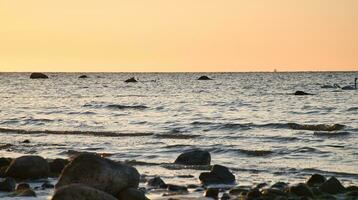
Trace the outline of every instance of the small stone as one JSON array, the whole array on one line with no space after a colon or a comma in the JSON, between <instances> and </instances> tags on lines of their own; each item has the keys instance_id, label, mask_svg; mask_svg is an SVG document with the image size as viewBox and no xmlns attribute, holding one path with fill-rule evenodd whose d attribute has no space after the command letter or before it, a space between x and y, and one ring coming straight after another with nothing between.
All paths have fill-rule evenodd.
<instances>
[{"instance_id":1,"label":"small stone","mask_svg":"<svg viewBox=\"0 0 358 200\"><path fill-rule=\"evenodd\" d=\"M215 199L218 199L219 190L216 188L208 188L206 191L204 196L207 197Z\"/></svg>"},{"instance_id":2,"label":"small stone","mask_svg":"<svg viewBox=\"0 0 358 200\"><path fill-rule=\"evenodd\" d=\"M319 174L314 174L307 180L306 184L311 187L318 186L322 184L326 181L326 178L323 176Z\"/></svg>"},{"instance_id":3,"label":"small stone","mask_svg":"<svg viewBox=\"0 0 358 200\"><path fill-rule=\"evenodd\" d=\"M332 177L329 179L320 186L319 189L320 191L331 194L337 194L345 192L345 188L344 187L335 177Z\"/></svg>"},{"instance_id":4,"label":"small stone","mask_svg":"<svg viewBox=\"0 0 358 200\"><path fill-rule=\"evenodd\" d=\"M178 156L174 163L176 164L187 165L210 165L211 160L211 156L209 152L204 150L197 149L194 149L186 151Z\"/></svg>"},{"instance_id":5,"label":"small stone","mask_svg":"<svg viewBox=\"0 0 358 200\"><path fill-rule=\"evenodd\" d=\"M54 188L54 185L47 181L45 182L40 186L44 189L49 189Z\"/></svg>"},{"instance_id":6,"label":"small stone","mask_svg":"<svg viewBox=\"0 0 358 200\"><path fill-rule=\"evenodd\" d=\"M297 91L293 94L296 95L300 95L298 96L305 95L312 95L312 94L301 91Z\"/></svg>"},{"instance_id":7,"label":"small stone","mask_svg":"<svg viewBox=\"0 0 358 200\"><path fill-rule=\"evenodd\" d=\"M16 182L13 178L7 178L1 182L0 183L0 191L9 192L11 192L15 190Z\"/></svg>"},{"instance_id":8,"label":"small stone","mask_svg":"<svg viewBox=\"0 0 358 200\"><path fill-rule=\"evenodd\" d=\"M199 178L201 182L205 185L218 184L231 184L235 183L235 177L230 171L227 167L219 165L214 165L211 170L210 172L204 172L200 174Z\"/></svg>"},{"instance_id":9,"label":"small stone","mask_svg":"<svg viewBox=\"0 0 358 200\"><path fill-rule=\"evenodd\" d=\"M30 140L27 139L21 142L22 143L30 143Z\"/></svg>"}]
</instances>

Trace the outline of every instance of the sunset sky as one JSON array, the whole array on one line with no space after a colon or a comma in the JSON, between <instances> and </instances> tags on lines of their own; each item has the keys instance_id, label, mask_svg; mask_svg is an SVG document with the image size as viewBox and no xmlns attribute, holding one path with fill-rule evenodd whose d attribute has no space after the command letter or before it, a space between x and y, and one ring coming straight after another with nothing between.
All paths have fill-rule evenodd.
<instances>
[{"instance_id":1,"label":"sunset sky","mask_svg":"<svg viewBox=\"0 0 358 200\"><path fill-rule=\"evenodd\" d=\"M0 0L0 71L159 71L271 71L275 68L280 71L323 70L358 70L358 0L62 0L58 1L42 0Z\"/></svg>"}]
</instances>

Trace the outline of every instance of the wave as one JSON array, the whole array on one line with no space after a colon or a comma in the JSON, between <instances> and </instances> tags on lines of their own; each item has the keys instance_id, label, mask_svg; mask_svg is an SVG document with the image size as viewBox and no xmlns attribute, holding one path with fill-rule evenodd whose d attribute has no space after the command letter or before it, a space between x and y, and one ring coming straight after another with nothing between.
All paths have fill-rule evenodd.
<instances>
[{"instance_id":1,"label":"wave","mask_svg":"<svg viewBox=\"0 0 358 200\"><path fill-rule=\"evenodd\" d=\"M153 133L147 132L127 133L123 133L104 131L66 131L46 130L32 130L16 129L4 128L0 128L0 133L4 133L23 134L41 134L46 133L44 134L63 135L86 135L90 136L111 137L134 137L151 136L155 134Z\"/></svg>"},{"instance_id":2,"label":"wave","mask_svg":"<svg viewBox=\"0 0 358 200\"><path fill-rule=\"evenodd\" d=\"M322 132L314 132L314 135L319 136L333 137L334 136L345 136L350 135L350 132L345 131L339 132L326 132L320 131Z\"/></svg>"},{"instance_id":3,"label":"wave","mask_svg":"<svg viewBox=\"0 0 358 200\"><path fill-rule=\"evenodd\" d=\"M83 107L98 108L116 109L121 110L129 110L127 109L142 110L150 108L144 105L130 105L114 104L110 104L103 102L90 102L92 103L87 103L83 105Z\"/></svg>"},{"instance_id":4,"label":"wave","mask_svg":"<svg viewBox=\"0 0 358 200\"><path fill-rule=\"evenodd\" d=\"M165 139L190 139L198 137L200 137L200 135L184 134L155 134L155 137Z\"/></svg>"}]
</instances>

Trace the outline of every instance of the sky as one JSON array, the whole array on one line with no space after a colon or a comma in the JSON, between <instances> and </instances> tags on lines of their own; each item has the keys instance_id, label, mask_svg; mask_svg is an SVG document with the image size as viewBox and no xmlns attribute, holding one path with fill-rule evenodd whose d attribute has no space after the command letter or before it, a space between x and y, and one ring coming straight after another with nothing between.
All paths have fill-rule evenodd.
<instances>
[{"instance_id":1,"label":"sky","mask_svg":"<svg viewBox=\"0 0 358 200\"><path fill-rule=\"evenodd\" d=\"M345 71L358 70L358 0L74 0L51 1L47 0L0 0L0 71L29 71L60 72L65 71L74 72L166 72L199 71L206 72L229 71L292 71Z\"/></svg>"}]
</instances>

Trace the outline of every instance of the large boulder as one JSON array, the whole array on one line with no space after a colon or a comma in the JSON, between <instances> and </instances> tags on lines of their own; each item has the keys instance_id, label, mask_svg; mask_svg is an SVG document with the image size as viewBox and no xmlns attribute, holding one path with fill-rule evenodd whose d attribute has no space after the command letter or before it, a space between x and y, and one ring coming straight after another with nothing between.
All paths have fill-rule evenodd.
<instances>
[{"instance_id":1,"label":"large boulder","mask_svg":"<svg viewBox=\"0 0 358 200\"><path fill-rule=\"evenodd\" d=\"M323 192L331 194L336 194L345 192L345 187L341 184L339 180L338 180L334 177L332 177L329 179L320 186L319 189L322 193Z\"/></svg>"},{"instance_id":2,"label":"large boulder","mask_svg":"<svg viewBox=\"0 0 358 200\"><path fill-rule=\"evenodd\" d=\"M30 179L47 178L49 175L50 169L49 171L49 166L46 160L43 158L39 156L22 156L13 160L5 172L5 177L10 177L18 179Z\"/></svg>"},{"instance_id":3,"label":"large boulder","mask_svg":"<svg viewBox=\"0 0 358 200\"><path fill-rule=\"evenodd\" d=\"M205 185L220 184L234 184L235 182L235 177L230 171L227 167L219 165L214 165L211 170L210 172L204 172L200 174L199 178L201 182Z\"/></svg>"},{"instance_id":4,"label":"large boulder","mask_svg":"<svg viewBox=\"0 0 358 200\"><path fill-rule=\"evenodd\" d=\"M108 159L99 156L95 154L85 153L79 155L72 160L63 170L55 187L55 188L59 188L73 183L80 183L97 189L108 193L114 196L116 196L124 189L132 187L137 188L139 184L140 176L138 172L134 167L112 161Z\"/></svg>"},{"instance_id":5,"label":"large boulder","mask_svg":"<svg viewBox=\"0 0 358 200\"><path fill-rule=\"evenodd\" d=\"M176 164L189 165L210 165L211 160L211 156L209 152L204 150L196 149L192 149L194 150L189 150L185 152L178 156L174 163Z\"/></svg>"},{"instance_id":6,"label":"large boulder","mask_svg":"<svg viewBox=\"0 0 358 200\"><path fill-rule=\"evenodd\" d=\"M307 180L306 184L311 187L319 186L319 185L323 184L326 180L327 179L323 176L319 174L314 174Z\"/></svg>"},{"instance_id":7,"label":"large boulder","mask_svg":"<svg viewBox=\"0 0 358 200\"><path fill-rule=\"evenodd\" d=\"M48 162L49 164L51 174L56 176L60 174L64 168L69 162L69 161L65 159L57 158L58 159L51 160Z\"/></svg>"},{"instance_id":8,"label":"large boulder","mask_svg":"<svg viewBox=\"0 0 358 200\"><path fill-rule=\"evenodd\" d=\"M33 73L30 75L30 79L48 79L48 76L42 73Z\"/></svg>"},{"instance_id":9,"label":"large boulder","mask_svg":"<svg viewBox=\"0 0 358 200\"><path fill-rule=\"evenodd\" d=\"M80 184L72 184L56 189L54 194L52 198L52 200L117 200L116 198L111 195L99 190Z\"/></svg>"}]
</instances>

